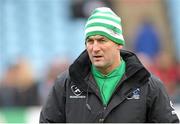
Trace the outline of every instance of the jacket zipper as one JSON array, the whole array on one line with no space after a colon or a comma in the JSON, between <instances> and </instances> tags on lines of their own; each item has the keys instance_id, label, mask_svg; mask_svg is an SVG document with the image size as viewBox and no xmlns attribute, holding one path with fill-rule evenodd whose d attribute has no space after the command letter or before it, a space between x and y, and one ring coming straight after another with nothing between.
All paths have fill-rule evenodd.
<instances>
[{"instance_id":1,"label":"jacket zipper","mask_svg":"<svg viewBox=\"0 0 180 124\"><path fill-rule=\"evenodd\" d=\"M101 117L99 118L99 122L102 123L104 122L105 118L104 119L104 114L107 108L107 106L103 106L103 111Z\"/></svg>"},{"instance_id":2,"label":"jacket zipper","mask_svg":"<svg viewBox=\"0 0 180 124\"><path fill-rule=\"evenodd\" d=\"M99 120L99 122L102 123L104 122L104 114L107 108L107 104L105 104L105 106L103 102L103 109L100 117ZM106 82L106 78L105 78L102 88L102 102L104 98L105 101L106 99L104 95L103 90L103 89Z\"/></svg>"},{"instance_id":3,"label":"jacket zipper","mask_svg":"<svg viewBox=\"0 0 180 124\"><path fill-rule=\"evenodd\" d=\"M111 96L109 100L110 101L115 93L116 93L117 89L123 84L125 80L123 79L125 75L124 73L122 77L122 78L118 83L114 91L113 91Z\"/></svg>"},{"instance_id":4,"label":"jacket zipper","mask_svg":"<svg viewBox=\"0 0 180 124\"><path fill-rule=\"evenodd\" d=\"M104 114L107 108L107 103L105 106L103 103L103 110L101 118L99 120L100 123L103 123L105 119ZM123 80L120 80L118 84L112 94L109 100L109 102L116 91L117 89L123 82L120 82ZM105 98L103 93L103 89L105 82L106 84L106 79L105 79L102 89L102 93L104 98ZM126 76L125 75L124 73L122 77Z\"/></svg>"}]
</instances>

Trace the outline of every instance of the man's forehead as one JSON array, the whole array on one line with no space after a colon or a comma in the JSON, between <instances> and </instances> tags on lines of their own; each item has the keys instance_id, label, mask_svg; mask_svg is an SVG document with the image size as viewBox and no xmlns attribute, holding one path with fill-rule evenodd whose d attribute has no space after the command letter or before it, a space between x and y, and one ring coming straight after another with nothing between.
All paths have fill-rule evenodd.
<instances>
[{"instance_id":1,"label":"man's forehead","mask_svg":"<svg viewBox=\"0 0 180 124\"><path fill-rule=\"evenodd\" d=\"M95 35L93 36L89 36L88 39L95 39L106 38L105 36L99 35Z\"/></svg>"}]
</instances>

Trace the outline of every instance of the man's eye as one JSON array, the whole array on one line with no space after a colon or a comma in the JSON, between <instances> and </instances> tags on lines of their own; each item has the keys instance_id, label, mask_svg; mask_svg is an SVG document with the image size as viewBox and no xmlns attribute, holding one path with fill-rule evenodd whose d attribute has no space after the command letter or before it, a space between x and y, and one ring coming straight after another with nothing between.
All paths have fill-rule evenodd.
<instances>
[{"instance_id":1,"label":"man's eye","mask_svg":"<svg viewBox=\"0 0 180 124\"><path fill-rule=\"evenodd\" d=\"M103 39L99 41L103 42L107 42L107 40Z\"/></svg>"},{"instance_id":2,"label":"man's eye","mask_svg":"<svg viewBox=\"0 0 180 124\"><path fill-rule=\"evenodd\" d=\"M87 38L86 43L92 43L93 41L88 39Z\"/></svg>"}]
</instances>

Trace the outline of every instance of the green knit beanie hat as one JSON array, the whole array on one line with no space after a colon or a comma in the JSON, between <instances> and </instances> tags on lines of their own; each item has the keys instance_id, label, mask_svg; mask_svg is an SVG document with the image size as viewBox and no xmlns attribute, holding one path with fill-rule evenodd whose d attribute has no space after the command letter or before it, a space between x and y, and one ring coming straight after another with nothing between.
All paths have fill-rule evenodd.
<instances>
[{"instance_id":1,"label":"green knit beanie hat","mask_svg":"<svg viewBox=\"0 0 180 124\"><path fill-rule=\"evenodd\" d=\"M101 8L97 8L93 11L91 16L89 17L87 22L85 26L85 36L86 40L89 36L97 35L101 35L106 37L112 41L118 44L124 45L125 43L122 33L121 21L120 17L115 14L110 8L106 7L99 7Z\"/></svg>"}]
</instances>

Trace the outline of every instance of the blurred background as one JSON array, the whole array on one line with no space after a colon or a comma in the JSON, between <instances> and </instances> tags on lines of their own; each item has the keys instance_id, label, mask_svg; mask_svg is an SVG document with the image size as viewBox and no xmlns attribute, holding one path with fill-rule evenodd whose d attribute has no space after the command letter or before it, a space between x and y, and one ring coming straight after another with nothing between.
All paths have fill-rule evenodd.
<instances>
[{"instance_id":1,"label":"blurred background","mask_svg":"<svg viewBox=\"0 0 180 124\"><path fill-rule=\"evenodd\" d=\"M180 11L180 0L0 0L0 123L4 122L5 123L38 123L40 109L45 102L49 91L57 75L69 67L69 66L85 48L84 39L84 28L87 18L95 7L107 6L112 8L122 19L123 34L125 38L126 44L124 48L136 52L138 56L143 63L150 71L158 76L162 80L177 110L178 115L180 115L180 34L180 16L178 15Z\"/></svg>"}]
</instances>

